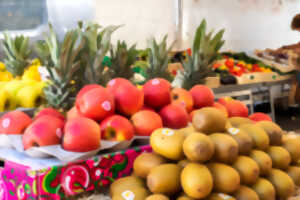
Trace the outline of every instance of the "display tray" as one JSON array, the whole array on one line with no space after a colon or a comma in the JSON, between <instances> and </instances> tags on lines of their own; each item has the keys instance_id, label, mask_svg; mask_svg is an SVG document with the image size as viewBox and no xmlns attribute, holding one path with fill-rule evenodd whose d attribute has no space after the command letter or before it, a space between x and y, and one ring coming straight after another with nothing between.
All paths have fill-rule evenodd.
<instances>
[{"instance_id":1,"label":"display tray","mask_svg":"<svg viewBox=\"0 0 300 200\"><path fill-rule=\"evenodd\" d=\"M88 159L65 164L56 158L33 158L26 155L13 149L5 148L0 148L0 155L5 155L4 166L0 171L0 200L18 200L33 199L54 200L67 199L67 197L77 195L81 193L97 190L107 187L115 180L121 177L127 176L131 174L134 160L141 152L150 152L152 151L150 146L141 144L134 144L126 150L114 152L109 152L94 156Z\"/></svg>"},{"instance_id":2,"label":"display tray","mask_svg":"<svg viewBox=\"0 0 300 200\"><path fill-rule=\"evenodd\" d=\"M237 82L237 84L247 84L265 82L272 82L277 81L286 80L290 79L294 77L294 75L284 75L282 76L274 72L255 72L251 73L244 74L241 76L236 76Z\"/></svg>"}]
</instances>

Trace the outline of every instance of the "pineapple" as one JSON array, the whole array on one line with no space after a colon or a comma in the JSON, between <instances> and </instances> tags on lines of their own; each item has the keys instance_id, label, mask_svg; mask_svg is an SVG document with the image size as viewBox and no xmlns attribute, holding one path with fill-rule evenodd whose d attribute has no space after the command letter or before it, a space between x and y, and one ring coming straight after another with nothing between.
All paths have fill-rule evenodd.
<instances>
[{"instance_id":1,"label":"pineapple","mask_svg":"<svg viewBox=\"0 0 300 200\"><path fill-rule=\"evenodd\" d=\"M121 77L127 79L132 79L134 74L134 70L133 72L132 66L135 62L138 54L138 52L135 47L137 45L134 45L129 48L127 48L127 44L123 41L123 42L118 41L116 48L111 48L110 52L112 65L111 64L110 71L111 75L109 76L112 78Z\"/></svg>"},{"instance_id":2,"label":"pineapple","mask_svg":"<svg viewBox=\"0 0 300 200\"><path fill-rule=\"evenodd\" d=\"M84 48L85 42L79 29L71 30L66 33L64 38L62 42L59 42L55 33L51 25L49 25L50 31L50 35L46 38L44 42L40 41L36 44L37 52L41 60L45 66L49 74L48 80L49 80L44 90L44 94L47 101L49 105L53 107L58 109L62 108L64 110L69 109L72 105L76 94L78 89L72 82L77 75L78 71L80 67L80 61L78 57L79 53Z\"/></svg>"},{"instance_id":3,"label":"pineapple","mask_svg":"<svg viewBox=\"0 0 300 200\"><path fill-rule=\"evenodd\" d=\"M206 34L206 22L204 19L197 29L194 39L192 50L192 55L188 57L187 61L183 62L184 71L183 72L183 80L182 87L186 89L192 88L195 84L205 84L205 78L209 76L213 76L215 75L213 71L212 66L218 55L218 52L225 42L222 38L224 33L224 30L219 31L216 35L213 36L213 32Z\"/></svg>"},{"instance_id":4,"label":"pineapple","mask_svg":"<svg viewBox=\"0 0 300 200\"><path fill-rule=\"evenodd\" d=\"M22 35L21 36L17 36L13 38L6 33L4 33L4 40L2 41L3 45L4 52L7 58L4 60L6 69L8 71L15 77L20 76L22 75L25 69L31 62L30 57L32 52L30 47L29 46L29 38Z\"/></svg>"},{"instance_id":5,"label":"pineapple","mask_svg":"<svg viewBox=\"0 0 300 200\"><path fill-rule=\"evenodd\" d=\"M157 42L153 37L149 42L149 53L148 57L149 63L149 67L146 72L146 79L148 80L159 77L159 78L163 78L170 81L171 82L173 78L172 77L172 76L168 71L169 55L173 46L172 44L168 49L167 46L167 34L163 39L161 43L157 43Z\"/></svg>"},{"instance_id":6,"label":"pineapple","mask_svg":"<svg viewBox=\"0 0 300 200\"><path fill-rule=\"evenodd\" d=\"M81 31L86 42L85 48L83 50L81 54L81 59L84 66L85 72L84 70L86 84L94 83L104 85L111 79L110 74L110 70L103 64L103 60L105 56L109 51L111 47L111 36L113 32L119 28L119 26L109 26L104 28L100 31L101 27L97 24L89 24ZM83 25L81 22L78 26L83 29Z\"/></svg>"}]
</instances>

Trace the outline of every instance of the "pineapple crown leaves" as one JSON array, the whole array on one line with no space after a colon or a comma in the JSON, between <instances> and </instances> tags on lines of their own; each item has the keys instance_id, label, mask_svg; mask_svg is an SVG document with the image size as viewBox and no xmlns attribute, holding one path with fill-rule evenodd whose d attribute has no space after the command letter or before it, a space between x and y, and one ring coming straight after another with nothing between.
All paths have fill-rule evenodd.
<instances>
[{"instance_id":1,"label":"pineapple crown leaves","mask_svg":"<svg viewBox=\"0 0 300 200\"><path fill-rule=\"evenodd\" d=\"M138 51L136 49L136 45L131 45L133 46L127 47L126 41L118 41L118 42L115 48L111 47L110 52L111 60L112 64L110 68L111 74L111 78L122 77L127 79L131 79L133 77L134 73L134 72L131 67L136 61L138 55Z\"/></svg>"},{"instance_id":2,"label":"pineapple crown leaves","mask_svg":"<svg viewBox=\"0 0 300 200\"><path fill-rule=\"evenodd\" d=\"M30 46L29 41L29 37L24 37L23 35L17 36L13 39L8 33L4 33L4 40L2 41L5 54L7 58L4 60L6 67L7 71L9 71L14 77L22 75L25 69L31 62L30 57L32 52Z\"/></svg>"},{"instance_id":3,"label":"pineapple crown leaves","mask_svg":"<svg viewBox=\"0 0 300 200\"><path fill-rule=\"evenodd\" d=\"M89 23L83 31L83 36L87 42L87 44L84 49L82 53L82 59L87 67L85 71L86 80L90 83L106 84L110 79L109 74L107 70L105 70L105 66L103 64L103 60L106 55L109 51L111 47L111 36L113 32L117 30L121 26L108 26L104 28L100 31L101 27L97 24ZM78 25L81 26L83 25Z\"/></svg>"},{"instance_id":4,"label":"pineapple crown leaves","mask_svg":"<svg viewBox=\"0 0 300 200\"><path fill-rule=\"evenodd\" d=\"M224 29L213 35L214 31L210 31L208 34L206 33L207 25L206 20L203 20L199 26L196 31L192 48L192 55L188 57L187 61L183 62L184 71L183 74L184 75L183 86L184 88L188 89L197 84L203 84L206 77L214 75L214 73L211 66L216 59L217 59L218 53L225 41L222 39L225 31Z\"/></svg>"},{"instance_id":5,"label":"pineapple crown leaves","mask_svg":"<svg viewBox=\"0 0 300 200\"><path fill-rule=\"evenodd\" d=\"M74 85L70 82L75 79L80 68L80 60L78 56L85 44L81 32L77 29L68 31L65 36L62 42L58 40L57 36L52 27L50 23L49 25L50 34L46 38L44 42L38 42L36 45L37 52L41 58L42 57L47 58L46 64L46 68L49 74L49 84L44 90L45 95L50 105L56 108L70 108L70 100L72 97L73 93L76 93L76 89Z\"/></svg>"},{"instance_id":6,"label":"pineapple crown leaves","mask_svg":"<svg viewBox=\"0 0 300 200\"><path fill-rule=\"evenodd\" d=\"M148 43L149 48L148 57L149 63L149 67L147 70L147 80L149 80L153 78L158 77L164 78L170 81L172 81L172 77L170 73L167 71L168 67L169 60L169 55L173 46L174 42L168 49L167 46L167 36L166 34L160 44L153 37Z\"/></svg>"}]
</instances>

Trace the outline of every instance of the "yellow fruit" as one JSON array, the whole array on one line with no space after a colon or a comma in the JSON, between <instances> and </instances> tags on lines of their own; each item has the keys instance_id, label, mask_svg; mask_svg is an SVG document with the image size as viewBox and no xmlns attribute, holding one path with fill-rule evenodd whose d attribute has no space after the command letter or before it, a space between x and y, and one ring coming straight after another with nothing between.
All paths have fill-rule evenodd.
<instances>
[{"instance_id":1,"label":"yellow fruit","mask_svg":"<svg viewBox=\"0 0 300 200\"><path fill-rule=\"evenodd\" d=\"M283 147L290 153L292 160L293 163L297 163L300 158L300 137L295 135L291 136L288 136L283 142L282 148Z\"/></svg>"},{"instance_id":2,"label":"yellow fruit","mask_svg":"<svg viewBox=\"0 0 300 200\"><path fill-rule=\"evenodd\" d=\"M9 81L13 80L13 77L11 73L7 71L6 71L1 72L0 70L0 81L8 82Z\"/></svg>"},{"instance_id":3,"label":"yellow fruit","mask_svg":"<svg viewBox=\"0 0 300 200\"><path fill-rule=\"evenodd\" d=\"M42 89L38 86L26 86L19 90L16 96L17 102L18 102L17 105L24 108L33 108L38 106L41 102Z\"/></svg>"},{"instance_id":4,"label":"yellow fruit","mask_svg":"<svg viewBox=\"0 0 300 200\"><path fill-rule=\"evenodd\" d=\"M182 147L185 136L179 132L178 131L166 128L161 128L156 130L151 134L150 139L150 144L154 152L167 158L173 160L181 160L184 156Z\"/></svg>"},{"instance_id":5,"label":"yellow fruit","mask_svg":"<svg viewBox=\"0 0 300 200\"><path fill-rule=\"evenodd\" d=\"M256 149L264 150L268 149L270 142L269 136L268 135L263 129L256 125L248 124L244 124L239 127L239 128L246 132L252 139L253 143L253 148L258 148Z\"/></svg>"},{"instance_id":6,"label":"yellow fruit","mask_svg":"<svg viewBox=\"0 0 300 200\"><path fill-rule=\"evenodd\" d=\"M191 134L187 137L186 138L183 143L183 149L184 153L189 160L191 161L200 162L204 162L210 160L214 153L215 148L214 145L213 141L206 135L199 133L195 133Z\"/></svg>"},{"instance_id":7,"label":"yellow fruit","mask_svg":"<svg viewBox=\"0 0 300 200\"><path fill-rule=\"evenodd\" d=\"M179 196L176 200L194 200L194 199L189 197L185 195L183 195Z\"/></svg>"},{"instance_id":8,"label":"yellow fruit","mask_svg":"<svg viewBox=\"0 0 300 200\"><path fill-rule=\"evenodd\" d=\"M226 134L216 133L214 134L212 134L209 136L210 138L213 142L215 147L214 160L225 163L231 163L235 161L238 155L238 143L230 136Z\"/></svg>"},{"instance_id":9,"label":"yellow fruit","mask_svg":"<svg viewBox=\"0 0 300 200\"><path fill-rule=\"evenodd\" d=\"M179 129L178 131L184 135L186 137L191 134L196 132L193 126L194 125L190 125L185 128Z\"/></svg>"},{"instance_id":10,"label":"yellow fruit","mask_svg":"<svg viewBox=\"0 0 300 200\"><path fill-rule=\"evenodd\" d=\"M39 66L33 65L31 66L27 69L25 71L22 77L22 80L30 80L41 81L41 77L39 72L38 69Z\"/></svg>"},{"instance_id":11,"label":"yellow fruit","mask_svg":"<svg viewBox=\"0 0 300 200\"><path fill-rule=\"evenodd\" d=\"M176 164L182 169L183 169L187 166L186 165L190 163L190 161L185 159L180 161Z\"/></svg>"},{"instance_id":12,"label":"yellow fruit","mask_svg":"<svg viewBox=\"0 0 300 200\"><path fill-rule=\"evenodd\" d=\"M275 189L271 182L270 183L267 179L261 178L259 178L256 183L252 186L252 189L256 192L259 197L260 200L275 200Z\"/></svg>"},{"instance_id":13,"label":"yellow fruit","mask_svg":"<svg viewBox=\"0 0 300 200\"><path fill-rule=\"evenodd\" d=\"M0 62L0 71L5 71L6 69L5 64L2 62Z\"/></svg>"},{"instance_id":14,"label":"yellow fruit","mask_svg":"<svg viewBox=\"0 0 300 200\"><path fill-rule=\"evenodd\" d=\"M9 106L9 96L7 92L5 91L7 90L0 89L0 112L2 112L8 110Z\"/></svg>"},{"instance_id":15,"label":"yellow fruit","mask_svg":"<svg viewBox=\"0 0 300 200\"><path fill-rule=\"evenodd\" d=\"M238 117L232 117L228 119L230 123L233 127L240 128L238 127L244 124L254 124L254 122L248 118Z\"/></svg>"},{"instance_id":16,"label":"yellow fruit","mask_svg":"<svg viewBox=\"0 0 300 200\"><path fill-rule=\"evenodd\" d=\"M214 187L213 185L215 191L224 193L229 194L234 192L239 189L240 185L240 177L238 172L233 168L227 165L219 163L208 163L207 166L211 173L213 178L214 183Z\"/></svg>"},{"instance_id":17,"label":"yellow fruit","mask_svg":"<svg viewBox=\"0 0 300 200\"><path fill-rule=\"evenodd\" d=\"M295 166L291 166L286 170L288 171L286 171L289 176L293 179L294 183L298 186L300 186L300 167Z\"/></svg>"},{"instance_id":18,"label":"yellow fruit","mask_svg":"<svg viewBox=\"0 0 300 200\"><path fill-rule=\"evenodd\" d=\"M212 193L213 194L210 194L208 198L205 199L207 200L235 200L237 199L227 194L221 193Z\"/></svg>"},{"instance_id":19,"label":"yellow fruit","mask_svg":"<svg viewBox=\"0 0 300 200\"><path fill-rule=\"evenodd\" d=\"M253 144L252 139L249 135L242 130L237 128L230 128L226 130L238 144L239 150L239 154L242 154L246 155L250 153L252 149Z\"/></svg>"},{"instance_id":20,"label":"yellow fruit","mask_svg":"<svg viewBox=\"0 0 300 200\"><path fill-rule=\"evenodd\" d=\"M187 195L193 198L197 199L204 198L209 195L212 190L213 186L213 178L210 172L205 165L200 164L196 163L189 163L183 170L181 174L181 184L184 191Z\"/></svg>"},{"instance_id":21,"label":"yellow fruit","mask_svg":"<svg viewBox=\"0 0 300 200\"><path fill-rule=\"evenodd\" d=\"M16 80L12 80L14 81L6 82L8 83L2 88L7 91L9 98L9 109L12 110L16 108L17 106L17 101L16 96L19 90L24 87L24 84L20 81Z\"/></svg>"},{"instance_id":22,"label":"yellow fruit","mask_svg":"<svg viewBox=\"0 0 300 200\"><path fill-rule=\"evenodd\" d=\"M113 196L119 194L124 191L129 190L133 188L139 187L143 187L144 185L144 184L143 180L137 177L133 176L129 176L127 177L121 178L113 182L110 187L110 194Z\"/></svg>"},{"instance_id":23,"label":"yellow fruit","mask_svg":"<svg viewBox=\"0 0 300 200\"><path fill-rule=\"evenodd\" d=\"M165 159L159 155L158 155L154 153L142 153L136 158L133 165L134 174L142 178L146 178L152 168L153 168L160 165L161 164L166 163L166 159Z\"/></svg>"},{"instance_id":24,"label":"yellow fruit","mask_svg":"<svg viewBox=\"0 0 300 200\"><path fill-rule=\"evenodd\" d=\"M281 170L277 169L272 169L268 177L267 178L273 185L276 191L276 196L280 197L278 198L286 199L292 195L295 189L295 186L293 181L289 176L288 174Z\"/></svg>"},{"instance_id":25,"label":"yellow fruit","mask_svg":"<svg viewBox=\"0 0 300 200\"><path fill-rule=\"evenodd\" d=\"M291 157L288 151L282 147L278 146L271 146L267 151L272 160L272 164L273 168L283 169L284 170L288 168L291 161Z\"/></svg>"},{"instance_id":26,"label":"yellow fruit","mask_svg":"<svg viewBox=\"0 0 300 200\"><path fill-rule=\"evenodd\" d=\"M257 163L259 167L259 171L261 176L268 175L268 174L272 168L272 160L270 156L266 153L262 151L258 150L253 150L250 154L249 156Z\"/></svg>"},{"instance_id":27,"label":"yellow fruit","mask_svg":"<svg viewBox=\"0 0 300 200\"><path fill-rule=\"evenodd\" d=\"M259 197L256 192L252 189L246 186L240 186L239 190L235 192L233 196L238 200L259 200Z\"/></svg>"},{"instance_id":28,"label":"yellow fruit","mask_svg":"<svg viewBox=\"0 0 300 200\"><path fill-rule=\"evenodd\" d=\"M274 145L274 146L283 144L282 143L282 138L283 132L281 128L276 124L270 121L261 121L256 123L256 125L257 125L263 129L268 135L270 139L270 145Z\"/></svg>"},{"instance_id":29,"label":"yellow fruit","mask_svg":"<svg viewBox=\"0 0 300 200\"><path fill-rule=\"evenodd\" d=\"M147 185L149 189L152 193L158 193L167 195L171 195L175 194L180 191L181 188L180 183L180 174L181 170L179 166L175 164L162 164L150 170L150 172L147 177Z\"/></svg>"},{"instance_id":30,"label":"yellow fruit","mask_svg":"<svg viewBox=\"0 0 300 200\"><path fill-rule=\"evenodd\" d=\"M112 200L132 200L130 199L142 200L146 199L149 194L149 193L145 188L141 187L134 187L128 190L125 190L119 193L112 196Z\"/></svg>"},{"instance_id":31,"label":"yellow fruit","mask_svg":"<svg viewBox=\"0 0 300 200\"><path fill-rule=\"evenodd\" d=\"M149 196L145 199L148 200L169 200L169 197L166 196L161 194L154 194Z\"/></svg>"},{"instance_id":32,"label":"yellow fruit","mask_svg":"<svg viewBox=\"0 0 300 200\"><path fill-rule=\"evenodd\" d=\"M233 164L233 168L235 168L238 172L240 176L241 182L242 183L246 185L250 185L254 184L257 180L259 176L259 167L256 162L252 159L246 156L239 156L235 162Z\"/></svg>"}]
</instances>

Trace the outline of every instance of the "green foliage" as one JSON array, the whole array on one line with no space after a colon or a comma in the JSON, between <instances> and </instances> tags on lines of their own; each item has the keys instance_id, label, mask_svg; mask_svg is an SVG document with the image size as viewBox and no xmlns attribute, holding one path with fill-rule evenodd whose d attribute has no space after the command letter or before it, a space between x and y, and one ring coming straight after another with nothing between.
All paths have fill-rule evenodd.
<instances>
[{"instance_id":1,"label":"green foliage","mask_svg":"<svg viewBox=\"0 0 300 200\"><path fill-rule=\"evenodd\" d=\"M206 22L207 21L203 20L200 25L197 29L195 35L192 50L192 55L188 57L187 61L183 62L184 71L183 74L183 88L188 89L192 87L197 84L201 84L205 83L205 78L209 76L214 76L213 70L211 66L218 57L218 52L221 48L223 46L224 42L223 38L224 30L219 31L217 34L213 35L213 31L206 33Z\"/></svg>"}]
</instances>

